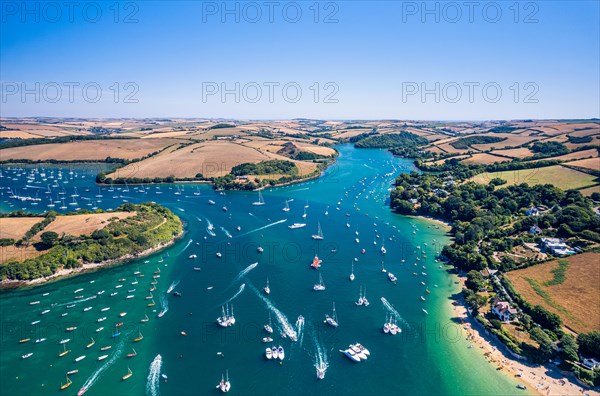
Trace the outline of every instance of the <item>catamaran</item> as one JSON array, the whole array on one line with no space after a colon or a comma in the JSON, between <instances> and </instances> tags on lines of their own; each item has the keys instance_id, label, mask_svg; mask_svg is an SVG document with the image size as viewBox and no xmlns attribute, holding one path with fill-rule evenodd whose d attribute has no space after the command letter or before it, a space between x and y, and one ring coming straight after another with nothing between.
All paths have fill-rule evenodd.
<instances>
[{"instance_id":1,"label":"catamaran","mask_svg":"<svg viewBox=\"0 0 600 396\"><path fill-rule=\"evenodd\" d=\"M265 202L263 198L262 193L259 189L258 194L259 192L259 197L257 202L255 202L251 203L255 206L265 205Z\"/></svg>"},{"instance_id":2,"label":"catamaran","mask_svg":"<svg viewBox=\"0 0 600 396\"><path fill-rule=\"evenodd\" d=\"M388 277L391 282L395 283L397 280L397 278L390 272L388 272Z\"/></svg>"},{"instance_id":3,"label":"catamaran","mask_svg":"<svg viewBox=\"0 0 600 396\"><path fill-rule=\"evenodd\" d=\"M333 311L332 316L326 315L325 314L325 318L324 323L325 323L333 327L338 327L338 320L335 308L335 303L333 303Z\"/></svg>"},{"instance_id":4,"label":"catamaran","mask_svg":"<svg viewBox=\"0 0 600 396\"><path fill-rule=\"evenodd\" d=\"M228 377L228 371L226 371L226 380L225 380L222 375L222 378L220 382L216 387L216 388L220 389L223 393L227 393L231 388L231 384Z\"/></svg>"},{"instance_id":5,"label":"catamaran","mask_svg":"<svg viewBox=\"0 0 600 396\"><path fill-rule=\"evenodd\" d=\"M323 240L324 238L320 222L318 222L318 229L317 234L313 235L312 234L312 239L317 240Z\"/></svg>"},{"instance_id":6,"label":"catamaran","mask_svg":"<svg viewBox=\"0 0 600 396\"><path fill-rule=\"evenodd\" d=\"M326 290L326 288L323 281L321 273L319 273L319 283L314 285L313 288L313 290L318 291L322 291Z\"/></svg>"}]
</instances>

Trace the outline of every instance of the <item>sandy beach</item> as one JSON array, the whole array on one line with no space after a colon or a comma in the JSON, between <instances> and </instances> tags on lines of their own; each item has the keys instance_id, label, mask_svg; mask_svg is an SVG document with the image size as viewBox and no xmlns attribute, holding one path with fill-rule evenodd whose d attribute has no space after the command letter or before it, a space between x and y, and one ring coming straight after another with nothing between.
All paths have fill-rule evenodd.
<instances>
[{"instance_id":1,"label":"sandy beach","mask_svg":"<svg viewBox=\"0 0 600 396\"><path fill-rule=\"evenodd\" d=\"M539 394L552 396L565 395L588 395L600 396L599 392L589 387L583 387L578 381L573 373L563 374L555 365L533 365L515 358L511 355L507 348L470 315L462 302L452 302L453 316L462 322L462 326L466 333L467 338L473 346L473 350L479 350L488 362L496 366L498 370L516 379L530 390L535 391Z\"/></svg>"}]
</instances>

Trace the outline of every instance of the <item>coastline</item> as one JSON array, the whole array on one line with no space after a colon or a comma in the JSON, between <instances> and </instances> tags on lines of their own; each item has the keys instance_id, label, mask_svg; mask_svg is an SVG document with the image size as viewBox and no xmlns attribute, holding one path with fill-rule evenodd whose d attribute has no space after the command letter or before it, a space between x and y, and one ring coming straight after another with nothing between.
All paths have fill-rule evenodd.
<instances>
[{"instance_id":1,"label":"coastline","mask_svg":"<svg viewBox=\"0 0 600 396\"><path fill-rule=\"evenodd\" d=\"M458 301L450 302L452 309L451 315L467 333L467 339L472 345L474 350L479 350L488 363L496 366L497 370L525 385L531 390L541 395L555 396L580 394L600 396L599 392L595 389L579 382L573 373L567 373L560 371L558 367L550 364L542 365L536 365L529 363L525 360L520 360L511 354L507 347L486 330L468 311L462 295ZM462 287L466 278L458 276L459 284ZM562 385L559 380L564 381Z\"/></svg>"},{"instance_id":2,"label":"coastline","mask_svg":"<svg viewBox=\"0 0 600 396\"><path fill-rule=\"evenodd\" d=\"M451 231L452 227L450 223L444 220L428 216L418 215L402 215L402 216L410 218L425 220L439 226L442 226L444 231L448 233Z\"/></svg>"},{"instance_id":3,"label":"coastline","mask_svg":"<svg viewBox=\"0 0 600 396\"><path fill-rule=\"evenodd\" d=\"M174 236L174 238L168 242L160 244L152 248L143 251L137 254L128 254L119 258L103 261L99 263L86 263L77 268L61 269L55 273L47 277L38 278L24 281L18 280L6 280L0 281L0 290L8 290L38 286L87 273L97 271L106 268L125 264L135 259L140 259L160 251L172 245L180 238L184 235L185 231L183 231L178 235Z\"/></svg>"}]
</instances>

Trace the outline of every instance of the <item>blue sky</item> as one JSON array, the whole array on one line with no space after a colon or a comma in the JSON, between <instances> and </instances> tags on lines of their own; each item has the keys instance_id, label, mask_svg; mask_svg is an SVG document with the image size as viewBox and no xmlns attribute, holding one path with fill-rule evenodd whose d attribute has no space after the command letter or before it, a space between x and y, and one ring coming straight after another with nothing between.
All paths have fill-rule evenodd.
<instances>
[{"instance_id":1,"label":"blue sky","mask_svg":"<svg viewBox=\"0 0 600 396\"><path fill-rule=\"evenodd\" d=\"M148 1L126 2L83 2L71 10L61 2L28 2L25 9L21 2L1 1L0 78L2 83L1 116L137 117L199 117L253 119L274 119L300 117L335 119L412 119L467 120L527 118L587 118L600 116L600 10L598 1L499 2L476 2L472 9L463 2L350 1L330 2L252 2Z\"/></svg>"}]
</instances>

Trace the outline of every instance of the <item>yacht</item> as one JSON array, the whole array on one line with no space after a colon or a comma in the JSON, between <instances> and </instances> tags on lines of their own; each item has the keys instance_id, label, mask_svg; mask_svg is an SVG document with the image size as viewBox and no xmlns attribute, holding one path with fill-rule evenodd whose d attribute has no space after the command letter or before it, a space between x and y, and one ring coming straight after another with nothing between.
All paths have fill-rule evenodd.
<instances>
[{"instance_id":1,"label":"yacht","mask_svg":"<svg viewBox=\"0 0 600 396\"><path fill-rule=\"evenodd\" d=\"M252 203L252 205L256 206L260 206L265 204L265 202L262 195L262 193L260 190L258 191L259 195L258 201Z\"/></svg>"},{"instance_id":2,"label":"yacht","mask_svg":"<svg viewBox=\"0 0 600 396\"><path fill-rule=\"evenodd\" d=\"M388 277L391 282L395 283L397 280L397 278L390 272L388 272Z\"/></svg>"},{"instance_id":3,"label":"yacht","mask_svg":"<svg viewBox=\"0 0 600 396\"><path fill-rule=\"evenodd\" d=\"M285 353L283 347L280 345L278 348L278 356L279 360L283 361L285 357Z\"/></svg>"},{"instance_id":4,"label":"yacht","mask_svg":"<svg viewBox=\"0 0 600 396\"><path fill-rule=\"evenodd\" d=\"M322 291L326 290L326 288L323 281L321 273L319 273L319 283L314 285L313 288L314 291Z\"/></svg>"},{"instance_id":5,"label":"yacht","mask_svg":"<svg viewBox=\"0 0 600 396\"><path fill-rule=\"evenodd\" d=\"M272 358L272 351L270 347L267 347L265 350L265 355L268 360L271 360Z\"/></svg>"},{"instance_id":6,"label":"yacht","mask_svg":"<svg viewBox=\"0 0 600 396\"><path fill-rule=\"evenodd\" d=\"M266 295L269 295L270 293L269 281L267 277L266 287L265 285L264 290L264 291Z\"/></svg>"},{"instance_id":7,"label":"yacht","mask_svg":"<svg viewBox=\"0 0 600 396\"><path fill-rule=\"evenodd\" d=\"M293 229L301 228L306 227L306 224L304 223L293 223L292 225L288 226L288 228Z\"/></svg>"},{"instance_id":8,"label":"yacht","mask_svg":"<svg viewBox=\"0 0 600 396\"><path fill-rule=\"evenodd\" d=\"M323 240L324 238L321 226L319 221L318 225L318 229L317 234L313 235L312 234L312 239L317 240Z\"/></svg>"},{"instance_id":9,"label":"yacht","mask_svg":"<svg viewBox=\"0 0 600 396\"><path fill-rule=\"evenodd\" d=\"M316 366L317 372L317 378L320 379L324 379L326 370L327 370L327 366L326 363L322 362Z\"/></svg>"},{"instance_id":10,"label":"yacht","mask_svg":"<svg viewBox=\"0 0 600 396\"><path fill-rule=\"evenodd\" d=\"M272 324L271 319L271 315L269 312L269 320L268 324L264 325L264 328L267 333L272 334L273 332Z\"/></svg>"},{"instance_id":11,"label":"yacht","mask_svg":"<svg viewBox=\"0 0 600 396\"><path fill-rule=\"evenodd\" d=\"M324 323L337 328L339 324L338 325L338 320L335 308L335 303L333 303L333 311L332 316L326 315L325 314L325 318Z\"/></svg>"}]
</instances>

